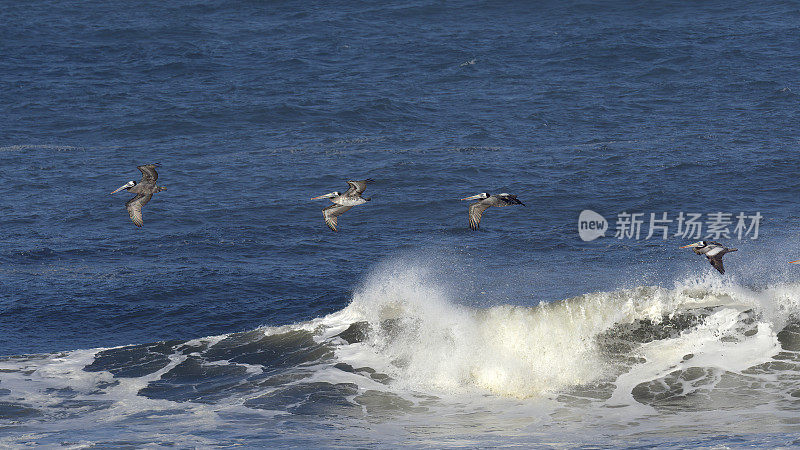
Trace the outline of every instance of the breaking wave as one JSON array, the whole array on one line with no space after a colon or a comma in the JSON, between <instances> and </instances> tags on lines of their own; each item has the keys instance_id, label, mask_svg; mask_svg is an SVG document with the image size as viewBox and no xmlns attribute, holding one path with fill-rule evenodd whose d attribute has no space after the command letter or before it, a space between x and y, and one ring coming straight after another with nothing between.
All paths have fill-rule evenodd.
<instances>
[{"instance_id":1,"label":"breaking wave","mask_svg":"<svg viewBox=\"0 0 800 450\"><path fill-rule=\"evenodd\" d=\"M587 411L608 408L687 411L750 408L756 405L792 416L798 409L800 370L800 329L797 318L800 284L782 284L756 291L712 275L681 281L671 288L648 286L594 293L531 307L504 305L478 307L451 294L437 271L424 264L400 261L377 268L362 284L347 307L331 315L303 323L191 340L3 358L0 362L0 418L7 430L22 427L45 444L64 430L84 430L87 422L142 421L156 434L183 422L190 438L181 444L208 444L194 433L199 421L214 424L231 414L272 418L284 415L378 420L430 412L470 399L471 404L491 409L494 402L509 400L549 411L566 407ZM0 442L10 445L21 442L12 436ZM91 442L113 442L97 435Z\"/></svg>"}]
</instances>

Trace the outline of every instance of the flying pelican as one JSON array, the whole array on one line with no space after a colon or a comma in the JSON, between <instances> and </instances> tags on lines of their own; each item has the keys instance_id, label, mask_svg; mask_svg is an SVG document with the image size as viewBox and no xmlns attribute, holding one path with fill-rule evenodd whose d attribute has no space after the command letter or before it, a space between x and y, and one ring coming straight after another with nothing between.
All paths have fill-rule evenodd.
<instances>
[{"instance_id":1,"label":"flying pelican","mask_svg":"<svg viewBox=\"0 0 800 450\"><path fill-rule=\"evenodd\" d=\"M156 186L156 182L158 175L155 168L161 165L157 163L155 164L142 165L137 167L142 173L142 177L139 182L131 181L110 193L113 194L122 190L126 190L137 195L126 202L126 206L133 224L140 228L143 224L141 209L152 197L154 193L160 192L166 190L166 187L160 186Z\"/></svg>"},{"instance_id":2,"label":"flying pelican","mask_svg":"<svg viewBox=\"0 0 800 450\"><path fill-rule=\"evenodd\" d=\"M708 260L713 267L718 270L721 274L725 274L722 258L726 253L734 252L739 249L733 248L728 248L718 242L697 241L699 242L688 245L679 248L691 248L697 255L705 255Z\"/></svg>"},{"instance_id":3,"label":"flying pelican","mask_svg":"<svg viewBox=\"0 0 800 450\"><path fill-rule=\"evenodd\" d=\"M365 198L361 196L366 188L367 183L375 181L371 179L357 181L351 180L347 181L349 188L344 194L336 191L327 194L312 198L312 200L327 198L334 204L322 210L326 225L333 231L338 231L337 228L338 217L353 207L367 202L371 200L370 198Z\"/></svg>"},{"instance_id":4,"label":"flying pelican","mask_svg":"<svg viewBox=\"0 0 800 450\"><path fill-rule=\"evenodd\" d=\"M469 206L468 214L469 220L469 225L472 230L477 230L483 213L487 209L492 206L501 207L518 204L525 206L522 202L517 199L516 195L505 193L495 195L491 195L487 193L483 193L472 196L460 200L479 200Z\"/></svg>"}]
</instances>

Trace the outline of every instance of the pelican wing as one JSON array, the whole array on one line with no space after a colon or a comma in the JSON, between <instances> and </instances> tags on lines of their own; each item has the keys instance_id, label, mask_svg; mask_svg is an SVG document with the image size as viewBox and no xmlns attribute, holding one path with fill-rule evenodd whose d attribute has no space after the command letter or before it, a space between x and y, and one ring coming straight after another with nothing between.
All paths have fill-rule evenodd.
<instances>
[{"instance_id":1,"label":"pelican wing","mask_svg":"<svg viewBox=\"0 0 800 450\"><path fill-rule=\"evenodd\" d=\"M495 206L506 206L518 204L525 206L520 200L518 200L516 195L508 194L502 194L497 198L501 201Z\"/></svg>"},{"instance_id":2,"label":"pelican wing","mask_svg":"<svg viewBox=\"0 0 800 450\"><path fill-rule=\"evenodd\" d=\"M483 213L485 210L492 206L492 202L486 201L492 199L490 198L482 201L476 202L470 205L468 211L469 223L471 230L477 230Z\"/></svg>"},{"instance_id":3,"label":"pelican wing","mask_svg":"<svg viewBox=\"0 0 800 450\"><path fill-rule=\"evenodd\" d=\"M351 206L345 206L334 204L322 210L326 225L333 231L338 231L337 228L338 216L344 213L353 207Z\"/></svg>"},{"instance_id":4,"label":"pelican wing","mask_svg":"<svg viewBox=\"0 0 800 450\"><path fill-rule=\"evenodd\" d=\"M364 180L357 181L351 180L347 181L348 185L350 186L348 190L344 194L345 196L360 195L364 192L367 186L367 183L374 182L374 179L368 179Z\"/></svg>"},{"instance_id":5,"label":"pelican wing","mask_svg":"<svg viewBox=\"0 0 800 450\"><path fill-rule=\"evenodd\" d=\"M726 273L725 272L723 265L722 256L720 255L712 257L708 256L707 257L711 265L716 269L722 274Z\"/></svg>"},{"instance_id":6,"label":"pelican wing","mask_svg":"<svg viewBox=\"0 0 800 450\"><path fill-rule=\"evenodd\" d=\"M140 194L126 202L126 207L129 213L130 217L133 222L137 227L143 227L143 222L141 210L144 205L152 198L153 194Z\"/></svg>"},{"instance_id":7,"label":"pelican wing","mask_svg":"<svg viewBox=\"0 0 800 450\"><path fill-rule=\"evenodd\" d=\"M136 166L141 171L143 175L140 183L144 183L147 182L151 183L155 183L158 177L158 175L155 169L160 164L150 164L146 165Z\"/></svg>"}]
</instances>

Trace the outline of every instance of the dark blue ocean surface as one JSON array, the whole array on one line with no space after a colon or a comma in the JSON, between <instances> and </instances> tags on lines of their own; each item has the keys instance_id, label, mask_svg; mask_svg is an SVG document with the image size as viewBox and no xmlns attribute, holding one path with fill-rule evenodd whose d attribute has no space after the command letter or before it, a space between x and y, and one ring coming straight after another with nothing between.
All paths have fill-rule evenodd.
<instances>
[{"instance_id":1,"label":"dark blue ocean surface","mask_svg":"<svg viewBox=\"0 0 800 450\"><path fill-rule=\"evenodd\" d=\"M787 302L766 311L796 315L800 288L787 287L800 271L786 262L800 258L800 176L800 6L793 2L554 2L306 2L202 1L85 3L44 1L3 5L0 36L0 357L189 340L232 333L260 333L260 326L291 326L335 313L372 295L371 282L386 296L413 283L403 274L421 267L436 273L434 284L450 293L445 304L482 311L560 303L578 295L651 286L678 290L687 283L740 305L739 291L770 292ZM725 257L726 275L718 275L703 258L678 247L700 239L676 234L679 213L731 213L730 236L710 236L740 250ZM159 184L168 187L143 208L144 228L134 227L124 207L131 194L108 192L141 176L136 165L161 162ZM346 179L375 179L364 194L373 200L339 217L339 233L326 228L320 211L330 203L309 198L347 187ZM754 429L740 443L701 435L692 444L661 431L632 430L630 440L675 446L759 443L786 445L793 429ZM466 197L482 192L516 194L527 206L488 209L478 231L468 229ZM209 372L151 374L139 395L178 402L201 401L170 390L181 376L202 380ZM428 440L364 440L363 445L483 445L539 442L533 439L464 440L436 434ZM307 351L314 355L280 362L279 367L300 367L319 356L308 337L291 336L255 354ZM256 433L243 439L251 444L328 445L323 418L314 424L308 441ZM0 405L0 417L15 423L48 414L23 394ZM587 243L578 238L578 214L588 208L609 219L607 236ZM226 433L194 439L130 441L131 445L167 444L228 445L237 439ZM641 237L615 238L615 226L622 213L643 213ZM365 395L359 383L294 392L288 397ZM209 343L156 353L212 361L221 359ZM524 383L514 391L488 387L489 394L516 399L556 395ZM651 212L671 219L668 239L646 238ZM739 213L762 216L756 237L752 228L740 240L733 230ZM783 351L795 352L786 337L793 325L770 323L755 336L782 334ZM108 359L92 350L85 373L114 373ZM554 431L552 442L622 445L621 436L574 441ZM326 418L331 405L320 399L313 410L291 413ZM739 360L714 366L732 373L752 367ZM35 442L80 441L78 430ZM743 348L742 353L771 348L766 337ZM275 406L259 397L242 403L257 410ZM215 384L214 397L232 398L229 385ZM633 399L652 406L642 390L635 382ZM770 314L750 307L749 325ZM95 436L90 442L113 443L114 436ZM232 351L244 364L265 364ZM0 378L0 393L17 382ZM424 392L410 377L405 387ZM384 287L381 275L398 278Z\"/></svg>"}]
</instances>

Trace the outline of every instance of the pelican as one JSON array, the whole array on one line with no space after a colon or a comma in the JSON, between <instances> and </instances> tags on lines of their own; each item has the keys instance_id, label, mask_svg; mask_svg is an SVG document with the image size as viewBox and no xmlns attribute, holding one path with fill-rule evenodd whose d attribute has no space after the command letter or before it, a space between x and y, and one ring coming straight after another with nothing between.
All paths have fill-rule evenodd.
<instances>
[{"instance_id":1,"label":"pelican","mask_svg":"<svg viewBox=\"0 0 800 450\"><path fill-rule=\"evenodd\" d=\"M718 270L721 274L725 274L722 258L727 253L738 251L736 248L728 248L718 242L697 241L699 242L688 245L679 248L691 248L697 255L705 255L708 260L713 267Z\"/></svg>"},{"instance_id":2,"label":"pelican","mask_svg":"<svg viewBox=\"0 0 800 450\"><path fill-rule=\"evenodd\" d=\"M353 180L347 181L349 188L344 194L336 191L312 198L312 200L327 198L335 204L323 209L323 214L326 225L333 231L338 231L338 217L353 207L368 202L372 198L365 198L361 196L365 189L368 183L375 181L371 179L357 181Z\"/></svg>"},{"instance_id":3,"label":"pelican","mask_svg":"<svg viewBox=\"0 0 800 450\"><path fill-rule=\"evenodd\" d=\"M485 210L492 206L501 207L518 204L525 206L522 202L517 199L516 195L505 193L495 195L491 195L487 193L483 193L464 198L460 200L480 200L471 204L468 209L469 225L472 230L478 230L482 215Z\"/></svg>"},{"instance_id":4,"label":"pelican","mask_svg":"<svg viewBox=\"0 0 800 450\"><path fill-rule=\"evenodd\" d=\"M160 192L166 190L166 187L160 186L156 186L156 182L158 175L155 168L161 165L157 163L155 164L142 165L137 167L142 173L142 178L138 183L132 180L112 192L113 194L122 190L126 190L137 195L126 202L126 207L133 222L137 227L142 227L143 223L141 209L152 197L154 193Z\"/></svg>"}]
</instances>

